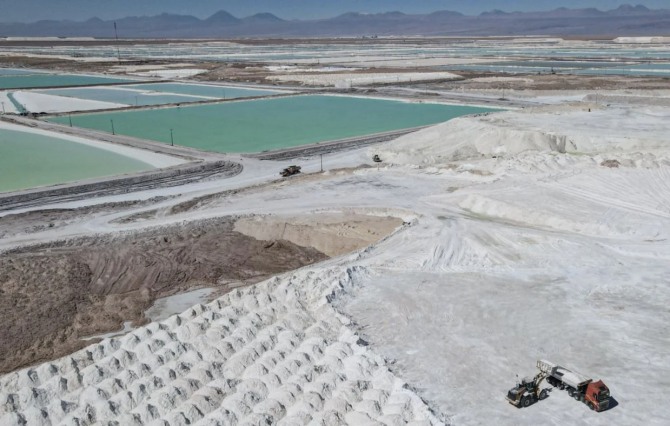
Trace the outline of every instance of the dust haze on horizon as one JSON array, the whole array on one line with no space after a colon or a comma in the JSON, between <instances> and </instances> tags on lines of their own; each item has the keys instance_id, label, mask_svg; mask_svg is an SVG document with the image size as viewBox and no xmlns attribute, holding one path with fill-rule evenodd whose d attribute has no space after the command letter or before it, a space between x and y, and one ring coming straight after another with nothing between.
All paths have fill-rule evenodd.
<instances>
[{"instance_id":1,"label":"dust haze on horizon","mask_svg":"<svg viewBox=\"0 0 670 426\"><path fill-rule=\"evenodd\" d=\"M272 13L284 19L313 19L328 18L347 12L376 13L394 11L409 13L428 13L439 10L448 10L473 15L496 9L508 12L517 11L549 11L560 7L575 8L597 8L601 10L613 10L627 1L595 0L423 0L411 2L400 0L341 0L337 1L315 0L227 0L223 1L211 0L197 0L193 1L175 0L0 0L1 22L33 22L41 20L72 20L79 21L97 17L103 19L115 19L130 16L155 15L165 13L188 15L204 18L220 10L224 10L239 17L247 16L262 12ZM642 5L652 9L670 8L667 0L637 0L628 3L635 5Z\"/></svg>"}]
</instances>

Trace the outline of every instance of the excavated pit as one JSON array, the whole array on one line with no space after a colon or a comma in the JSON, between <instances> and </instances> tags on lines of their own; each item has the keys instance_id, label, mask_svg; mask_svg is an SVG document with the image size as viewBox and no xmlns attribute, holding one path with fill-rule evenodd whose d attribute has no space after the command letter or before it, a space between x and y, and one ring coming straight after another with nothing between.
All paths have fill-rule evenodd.
<instances>
[{"instance_id":1,"label":"excavated pit","mask_svg":"<svg viewBox=\"0 0 670 426\"><path fill-rule=\"evenodd\" d=\"M210 298L218 297L237 287L255 283L273 275L319 262L333 256L363 248L381 239L402 224L401 219L348 213L294 217L229 217L135 232L93 236L27 247L4 253L0 258L0 307L4 316L5 326L0 331L0 373L7 373L26 366L67 355L91 343L90 337L123 331L131 321L134 327L149 322L146 312L159 299L201 288L213 289Z\"/></svg>"}]
</instances>

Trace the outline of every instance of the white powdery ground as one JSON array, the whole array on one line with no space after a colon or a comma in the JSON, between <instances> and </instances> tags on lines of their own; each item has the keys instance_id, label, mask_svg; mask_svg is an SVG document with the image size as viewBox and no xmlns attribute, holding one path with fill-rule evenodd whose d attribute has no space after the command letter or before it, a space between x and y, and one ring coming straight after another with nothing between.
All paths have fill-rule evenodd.
<instances>
[{"instance_id":1,"label":"white powdery ground","mask_svg":"<svg viewBox=\"0 0 670 426\"><path fill-rule=\"evenodd\" d=\"M347 328L348 320L334 311L330 303L344 289L352 286L356 270L336 268L319 274L303 271L231 293L207 305L198 305L181 314L137 330L123 337L109 339L62 359L0 378L0 424L65 425L107 424L140 425L167 422L171 425L300 424L330 425L345 424L439 424L424 403L385 367L384 360L360 344L359 338Z\"/></svg>"},{"instance_id":2,"label":"white powdery ground","mask_svg":"<svg viewBox=\"0 0 670 426\"><path fill-rule=\"evenodd\" d=\"M129 75L134 75L146 77L157 77L167 79L178 79L192 77L203 73L207 71L206 69L189 68L187 69L178 69L156 70L137 72L128 72Z\"/></svg>"},{"instance_id":3,"label":"white powdery ground","mask_svg":"<svg viewBox=\"0 0 670 426\"><path fill-rule=\"evenodd\" d=\"M3 91L1 92L0 93L0 103L2 103L2 107L0 109L0 113L18 113L19 111L15 108L14 103L10 100L8 96L7 95L11 92Z\"/></svg>"},{"instance_id":4,"label":"white powdery ground","mask_svg":"<svg viewBox=\"0 0 670 426\"><path fill-rule=\"evenodd\" d=\"M61 96L52 95L28 91L18 91L13 93L14 98L29 112L40 113L54 113L106 109L121 108L127 105L108 102L90 100Z\"/></svg>"},{"instance_id":5,"label":"white powdery ground","mask_svg":"<svg viewBox=\"0 0 670 426\"><path fill-rule=\"evenodd\" d=\"M197 65L190 63L173 63L171 64L166 64L158 65L154 64L144 65L118 65L110 67L109 71L113 73L124 73L141 72L145 72L159 70L179 69L192 68Z\"/></svg>"},{"instance_id":6,"label":"white powdery ground","mask_svg":"<svg viewBox=\"0 0 670 426\"><path fill-rule=\"evenodd\" d=\"M323 66L312 68L303 67L299 67L294 65L272 65L270 66L266 66L265 68L273 72L305 73L327 73L340 72L348 70L354 70L356 69L351 67L333 66Z\"/></svg>"},{"instance_id":7,"label":"white powdery ground","mask_svg":"<svg viewBox=\"0 0 670 426\"><path fill-rule=\"evenodd\" d=\"M389 56L377 56L367 55L358 51L350 51L348 56L339 56L302 59L276 60L267 62L273 63L288 64L292 65L299 64L305 65L324 64L367 68L370 67L395 67L399 68L412 67L431 67L452 65L475 64L493 62L498 62L500 59L465 58L443 57L427 55L419 56L415 55L399 56L395 55Z\"/></svg>"},{"instance_id":8,"label":"white powdery ground","mask_svg":"<svg viewBox=\"0 0 670 426\"><path fill-rule=\"evenodd\" d=\"M266 77L270 80L286 82L299 82L305 85L324 86L333 86L342 88L356 86L361 86L377 84L409 82L444 80L450 80L460 78L458 75L446 72L419 72L415 73L360 73L316 74L296 74L273 76Z\"/></svg>"}]
</instances>

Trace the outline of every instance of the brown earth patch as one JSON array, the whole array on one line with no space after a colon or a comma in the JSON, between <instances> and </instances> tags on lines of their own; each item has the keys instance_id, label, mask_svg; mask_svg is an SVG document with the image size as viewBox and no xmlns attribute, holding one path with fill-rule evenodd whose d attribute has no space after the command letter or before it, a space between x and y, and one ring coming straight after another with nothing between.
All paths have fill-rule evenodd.
<instances>
[{"instance_id":1,"label":"brown earth patch","mask_svg":"<svg viewBox=\"0 0 670 426\"><path fill-rule=\"evenodd\" d=\"M39 362L58 358L88 345L81 337L122 329L123 321L133 321L136 326L145 321L143 313L158 298L205 286L217 288L217 294L224 293L229 282L251 284L275 274L294 269L326 259L326 255L310 247L301 247L286 240L262 241L233 231L233 218L215 220L155 229L139 233L90 237L26 248L3 254L0 258L0 309L3 313L4 326L0 330L0 374Z\"/></svg>"},{"instance_id":2,"label":"brown earth patch","mask_svg":"<svg viewBox=\"0 0 670 426\"><path fill-rule=\"evenodd\" d=\"M404 223L400 218L387 216L382 217L351 213L334 213L332 214L316 214L299 217L258 216L239 219L235 224L235 230L258 239L267 240L286 240L301 246L313 247L329 256L334 257L367 247L388 235Z\"/></svg>"}]
</instances>

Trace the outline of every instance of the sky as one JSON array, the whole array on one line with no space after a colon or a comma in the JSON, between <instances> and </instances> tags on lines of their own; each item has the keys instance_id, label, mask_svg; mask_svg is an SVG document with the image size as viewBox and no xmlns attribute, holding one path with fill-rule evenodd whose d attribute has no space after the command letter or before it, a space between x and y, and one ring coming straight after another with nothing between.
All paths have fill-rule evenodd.
<instances>
[{"instance_id":1,"label":"sky","mask_svg":"<svg viewBox=\"0 0 670 426\"><path fill-rule=\"evenodd\" d=\"M536 11L551 10L559 7L578 8L594 7L604 10L612 9L627 1L607 0L0 0L0 22L32 22L45 19L61 19L84 20L94 17L105 19L114 19L127 16L156 15L164 12L191 15L204 18L220 10L225 10L240 18L260 12L270 12L284 19L315 19L332 17L348 11L372 13L390 11L399 11L407 13L426 13L438 10L450 10L472 15L495 9L507 11ZM642 4L650 8L670 8L670 0L631 0L631 4Z\"/></svg>"}]
</instances>

